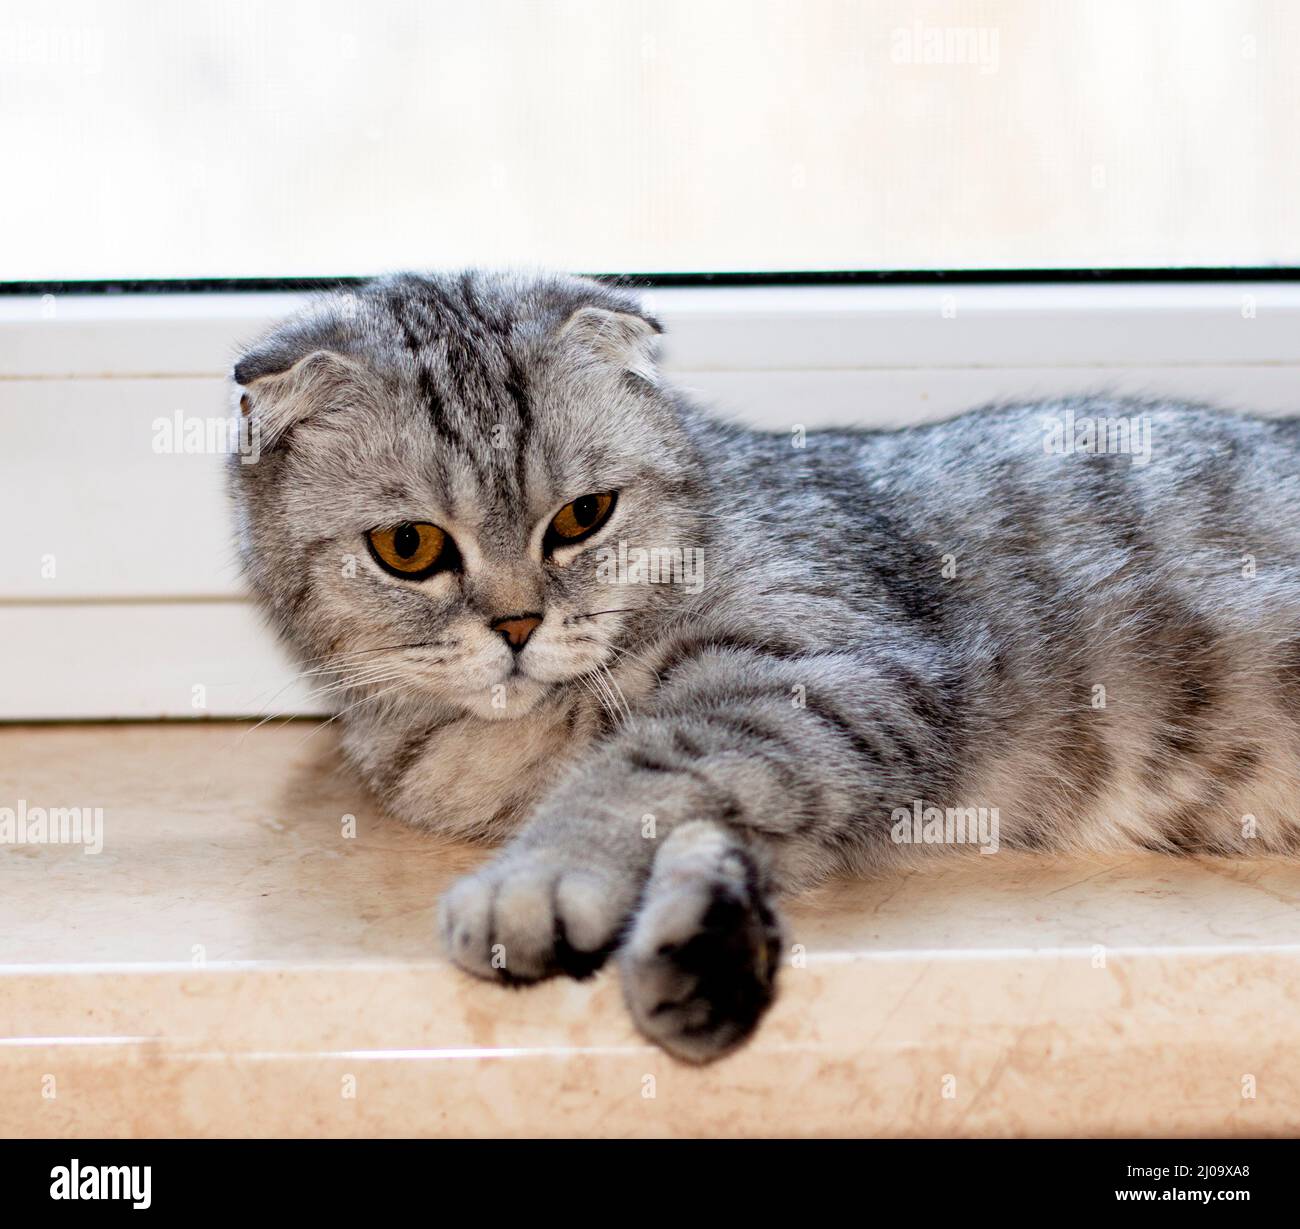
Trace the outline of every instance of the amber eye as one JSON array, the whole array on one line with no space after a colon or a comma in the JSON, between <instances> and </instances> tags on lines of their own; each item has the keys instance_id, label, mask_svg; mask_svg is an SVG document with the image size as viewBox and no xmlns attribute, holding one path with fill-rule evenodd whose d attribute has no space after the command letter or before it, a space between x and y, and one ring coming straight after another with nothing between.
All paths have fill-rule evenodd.
<instances>
[{"instance_id":1,"label":"amber eye","mask_svg":"<svg viewBox=\"0 0 1300 1229\"><path fill-rule=\"evenodd\" d=\"M606 521L613 510L616 500L616 492L584 495L564 506L553 518L545 536L543 547L549 551L556 547L578 542L590 535Z\"/></svg>"},{"instance_id":2,"label":"amber eye","mask_svg":"<svg viewBox=\"0 0 1300 1229\"><path fill-rule=\"evenodd\" d=\"M434 572L454 565L456 552L454 544L444 531L432 524L404 522L389 528L372 529L366 536L372 555L381 566L394 575L409 579L424 579Z\"/></svg>"}]
</instances>

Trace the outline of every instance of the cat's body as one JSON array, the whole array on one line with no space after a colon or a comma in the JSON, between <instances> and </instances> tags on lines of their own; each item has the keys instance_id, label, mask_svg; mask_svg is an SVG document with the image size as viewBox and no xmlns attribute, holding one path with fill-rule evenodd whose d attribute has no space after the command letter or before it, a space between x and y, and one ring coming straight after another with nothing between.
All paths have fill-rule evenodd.
<instances>
[{"instance_id":1,"label":"cat's body","mask_svg":"<svg viewBox=\"0 0 1300 1229\"><path fill-rule=\"evenodd\" d=\"M875 870L967 843L921 841L927 809L994 815L997 847L1296 853L1300 838L1300 425L1174 405L1093 400L999 408L901 432L756 433L710 419L663 384L652 363L653 328L629 301L592 283L465 277L387 281L274 334L236 369L268 438L260 465L234 468L252 584L295 649L346 682L345 748L389 808L418 825L512 840L496 861L455 887L442 906L446 940L457 963L483 975L518 980L591 969L617 944L631 1011L643 1030L682 1057L707 1060L744 1038L770 998L780 938L768 897L843 870ZM369 528L420 518L449 531L460 566L418 582L387 576L356 545ZM546 553L546 521L566 499L617 491L611 513L581 542ZM1133 420L1142 452L1060 451L1052 431L1065 420ZM701 552L702 584L645 584L609 568L643 550ZM541 617L522 649L499 646L491 626L526 614Z\"/></svg>"}]
</instances>

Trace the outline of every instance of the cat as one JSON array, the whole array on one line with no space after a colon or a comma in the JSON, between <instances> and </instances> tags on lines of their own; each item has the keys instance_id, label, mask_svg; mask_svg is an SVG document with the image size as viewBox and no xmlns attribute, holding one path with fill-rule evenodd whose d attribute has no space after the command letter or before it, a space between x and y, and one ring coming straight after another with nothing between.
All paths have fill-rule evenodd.
<instances>
[{"instance_id":1,"label":"cat","mask_svg":"<svg viewBox=\"0 0 1300 1229\"><path fill-rule=\"evenodd\" d=\"M247 349L233 370L235 400L261 438L259 463L229 467L242 556L252 593L300 662L337 695L345 754L392 814L430 829L506 843L481 869L453 884L438 906L448 956L468 972L509 985L591 973L613 954L635 1026L680 1060L706 1063L744 1043L771 1002L787 944L775 901L839 873L877 874L939 852L1149 850L1295 854L1300 838L1300 425L1173 403L1092 398L992 407L940 423L895 430L755 431L709 416L673 388L657 363L660 326L625 289L575 277L475 272L394 276L319 299Z\"/></svg>"}]
</instances>

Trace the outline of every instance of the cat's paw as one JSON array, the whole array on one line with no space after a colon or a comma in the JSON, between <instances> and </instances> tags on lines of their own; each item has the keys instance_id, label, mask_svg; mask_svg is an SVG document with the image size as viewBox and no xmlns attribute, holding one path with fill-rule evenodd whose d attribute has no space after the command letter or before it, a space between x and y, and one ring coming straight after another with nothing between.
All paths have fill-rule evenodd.
<instances>
[{"instance_id":1,"label":"cat's paw","mask_svg":"<svg viewBox=\"0 0 1300 1229\"><path fill-rule=\"evenodd\" d=\"M452 961L470 973L509 984L527 983L558 974L585 978L602 965L611 953L637 898L637 884L630 878L589 863L578 863L570 853L541 848L509 850L479 871L457 881L439 903L439 927L444 947Z\"/></svg>"},{"instance_id":2,"label":"cat's paw","mask_svg":"<svg viewBox=\"0 0 1300 1229\"><path fill-rule=\"evenodd\" d=\"M782 940L780 926L752 856L716 825L686 824L669 835L656 858L654 872L628 938L618 957L625 998L638 1029L679 1059L700 1064L722 1057L746 1040L773 999Z\"/></svg>"}]
</instances>

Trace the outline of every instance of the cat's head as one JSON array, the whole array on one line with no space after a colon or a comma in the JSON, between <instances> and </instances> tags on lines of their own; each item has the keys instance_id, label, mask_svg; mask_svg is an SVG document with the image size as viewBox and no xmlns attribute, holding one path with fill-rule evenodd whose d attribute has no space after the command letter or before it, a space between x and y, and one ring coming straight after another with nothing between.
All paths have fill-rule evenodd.
<instances>
[{"instance_id":1,"label":"cat's head","mask_svg":"<svg viewBox=\"0 0 1300 1229\"><path fill-rule=\"evenodd\" d=\"M303 660L333 667L359 685L489 717L517 717L611 664L639 623L674 597L672 584L630 583L618 557L692 547L698 542L699 467L675 398L662 386L654 357L660 326L623 293L586 280L469 273L458 276L398 276L319 300L250 347L234 366L235 395L258 460L233 458L231 472L243 561L255 593Z\"/></svg>"}]
</instances>

